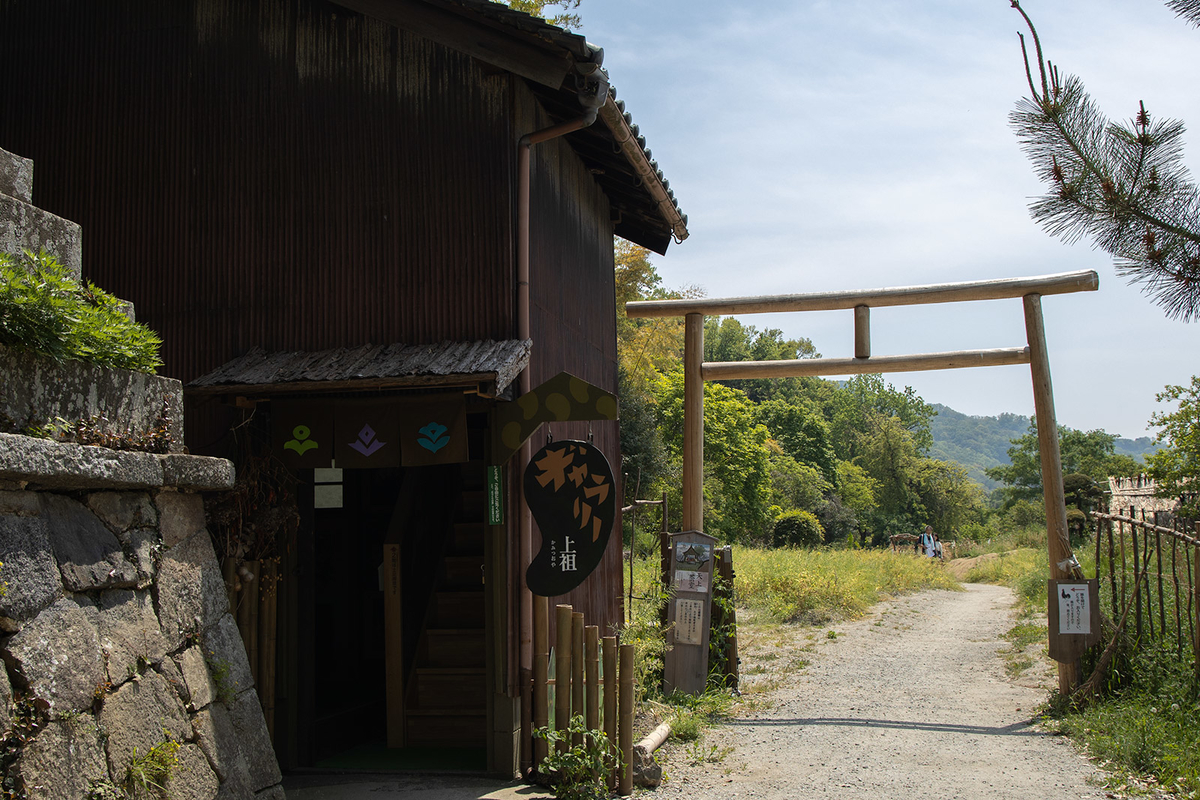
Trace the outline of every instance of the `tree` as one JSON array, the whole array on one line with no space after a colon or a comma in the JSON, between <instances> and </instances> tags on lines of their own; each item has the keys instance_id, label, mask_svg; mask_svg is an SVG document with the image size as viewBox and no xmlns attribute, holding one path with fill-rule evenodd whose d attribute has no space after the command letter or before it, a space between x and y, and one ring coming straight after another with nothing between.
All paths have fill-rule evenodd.
<instances>
[{"instance_id":1,"label":"tree","mask_svg":"<svg viewBox=\"0 0 1200 800\"><path fill-rule=\"evenodd\" d=\"M1100 429L1084 432L1059 425L1059 436L1062 474L1080 473L1096 481L1104 481L1108 476L1133 475L1142 470L1141 465L1131 457L1115 452L1115 441L1118 437ZM1019 499L1036 500L1042 496L1041 464L1036 419L1031 417L1027 433L1011 442L1013 446L1008 449L1009 464L986 469L987 476L1007 485L1002 490L1005 508Z\"/></svg>"},{"instance_id":2,"label":"tree","mask_svg":"<svg viewBox=\"0 0 1200 800\"><path fill-rule=\"evenodd\" d=\"M879 375L859 375L850 379L841 387L834 390L829 402L830 430L834 448L841 458L852 459L857 455L863 432L869 429L868 418L872 413L887 417L895 417L901 426L911 434L914 445L920 454L927 453L932 444L930 421L937 412L909 387L899 392Z\"/></svg>"},{"instance_id":3,"label":"tree","mask_svg":"<svg viewBox=\"0 0 1200 800\"><path fill-rule=\"evenodd\" d=\"M1029 28L1035 49L1038 81L1031 70L1024 36L1019 34L1031 97L1022 99L1009 118L1020 142L1049 191L1030 206L1033 217L1051 234L1073 243L1085 234L1116 259L1116 271L1136 282L1171 316L1190 322L1200 316L1200 195L1183 160L1183 122L1153 118L1142 103L1130 122L1112 122L1101 113L1077 76L1062 78L1059 69L1044 59L1040 39L1028 15L1016 0L1010 0ZM1168 5L1194 23L1200 25L1200 4L1193 0L1174 0Z\"/></svg>"},{"instance_id":4,"label":"tree","mask_svg":"<svg viewBox=\"0 0 1200 800\"><path fill-rule=\"evenodd\" d=\"M648 299L666 299L702 296L703 292L697 287L687 287L682 290L668 290L662 286L661 279L650 260L650 250L619 238L614 238L615 289L617 312L618 357L626 372L631 387L648 393L656 380L682 363L684 344L684 320L678 317L628 319L625 308L627 302Z\"/></svg>"},{"instance_id":5,"label":"tree","mask_svg":"<svg viewBox=\"0 0 1200 800\"><path fill-rule=\"evenodd\" d=\"M825 543L825 532L818 518L808 511L797 510L785 513L775 522L772 532L772 544L776 547L783 547L787 546L807 548L818 547Z\"/></svg>"},{"instance_id":6,"label":"tree","mask_svg":"<svg viewBox=\"0 0 1200 800\"><path fill-rule=\"evenodd\" d=\"M544 19L548 22L569 31L580 28L582 24L582 17L577 11L582 0L507 0L507 5L512 8ZM561 9L558 14L546 15L546 7L557 7Z\"/></svg>"},{"instance_id":7,"label":"tree","mask_svg":"<svg viewBox=\"0 0 1200 800\"><path fill-rule=\"evenodd\" d=\"M1181 513L1193 517L1200 516L1200 501L1197 490L1200 485L1200 377L1193 376L1189 386L1169 385L1155 397L1160 402L1178 402L1178 407L1172 412L1155 412L1151 418L1151 425L1161 428L1155 440L1167 446L1146 457L1149 475L1155 479L1160 496L1183 499Z\"/></svg>"},{"instance_id":8,"label":"tree","mask_svg":"<svg viewBox=\"0 0 1200 800\"><path fill-rule=\"evenodd\" d=\"M830 436L827 425L819 413L808 406L772 398L758 405L758 418L783 451L797 462L817 468L828 483L837 484L837 461L830 443Z\"/></svg>"},{"instance_id":9,"label":"tree","mask_svg":"<svg viewBox=\"0 0 1200 800\"><path fill-rule=\"evenodd\" d=\"M742 392L716 383L706 383L704 387L704 500L705 528L707 532L725 541L755 541L763 539L767 532L770 483L766 428L757 421L754 405ZM683 369L677 369L661 379L657 385L658 417L664 441L672 458L677 461L682 458L683 438Z\"/></svg>"}]
</instances>

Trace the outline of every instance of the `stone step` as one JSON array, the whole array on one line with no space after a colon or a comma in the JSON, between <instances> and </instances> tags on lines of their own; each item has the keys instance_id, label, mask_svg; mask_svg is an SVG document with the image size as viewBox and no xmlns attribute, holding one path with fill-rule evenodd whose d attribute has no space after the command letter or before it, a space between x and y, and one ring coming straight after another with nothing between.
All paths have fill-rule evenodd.
<instances>
[{"instance_id":1,"label":"stone step","mask_svg":"<svg viewBox=\"0 0 1200 800\"><path fill-rule=\"evenodd\" d=\"M32 202L33 161L19 156L0 148L0 194L6 195L28 203Z\"/></svg>"},{"instance_id":2,"label":"stone step","mask_svg":"<svg viewBox=\"0 0 1200 800\"><path fill-rule=\"evenodd\" d=\"M413 670L410 686L409 710L416 709L442 708L465 712L469 710L486 714L486 692L485 669L481 667L423 667Z\"/></svg>"},{"instance_id":3,"label":"stone step","mask_svg":"<svg viewBox=\"0 0 1200 800\"><path fill-rule=\"evenodd\" d=\"M74 278L79 279L81 275L82 247L82 230L78 224L40 209L25 201L11 196L0 194L0 252L16 253L26 249L36 252L44 251L56 257Z\"/></svg>"}]
</instances>

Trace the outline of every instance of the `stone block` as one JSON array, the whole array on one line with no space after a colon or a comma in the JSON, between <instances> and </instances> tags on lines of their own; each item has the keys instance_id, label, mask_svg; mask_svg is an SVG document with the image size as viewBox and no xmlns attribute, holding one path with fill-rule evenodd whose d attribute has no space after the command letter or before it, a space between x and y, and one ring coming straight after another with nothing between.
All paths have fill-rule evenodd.
<instances>
[{"instance_id":1,"label":"stone block","mask_svg":"<svg viewBox=\"0 0 1200 800\"><path fill-rule=\"evenodd\" d=\"M7 672L2 660L0 660L0 732L8 731L11 725L12 705L12 691L11 684L8 677Z\"/></svg>"},{"instance_id":2,"label":"stone block","mask_svg":"<svg viewBox=\"0 0 1200 800\"><path fill-rule=\"evenodd\" d=\"M23 481L40 488L81 489L137 489L162 486L162 464L153 454L117 451L106 448L54 442L20 435L0 433L0 479ZM0 359L0 374L5 369Z\"/></svg>"},{"instance_id":3,"label":"stone block","mask_svg":"<svg viewBox=\"0 0 1200 800\"><path fill-rule=\"evenodd\" d=\"M14 770L24 782L29 800L74 800L87 797L91 783L108 779L101 734L94 718L86 713L70 719L50 722L23 748Z\"/></svg>"},{"instance_id":4,"label":"stone block","mask_svg":"<svg viewBox=\"0 0 1200 800\"><path fill-rule=\"evenodd\" d=\"M178 760L166 785L166 800L213 800L217 795L219 788L219 781L201 749L196 744L183 744L177 754Z\"/></svg>"},{"instance_id":5,"label":"stone block","mask_svg":"<svg viewBox=\"0 0 1200 800\"><path fill-rule=\"evenodd\" d=\"M198 712L191 720L197 743L201 747L223 784L243 787L245 796L254 793L249 787L249 769L227 707L221 704L212 704Z\"/></svg>"},{"instance_id":6,"label":"stone block","mask_svg":"<svg viewBox=\"0 0 1200 800\"><path fill-rule=\"evenodd\" d=\"M22 623L32 619L63 593L61 577L53 557L50 539L44 520L38 517L0 515L0 578L8 583L5 595L0 598L0 628L11 632L17 630Z\"/></svg>"},{"instance_id":7,"label":"stone block","mask_svg":"<svg viewBox=\"0 0 1200 800\"><path fill-rule=\"evenodd\" d=\"M193 535L205 529L205 514L202 496L195 494L187 494L174 491L159 491L154 498L154 502L158 509L163 543L165 547L173 547Z\"/></svg>"},{"instance_id":8,"label":"stone block","mask_svg":"<svg viewBox=\"0 0 1200 800\"><path fill-rule=\"evenodd\" d=\"M47 493L42 495L42 514L65 587L71 591L80 592L110 588L129 588L137 585L137 569L125 556L120 544L113 533L90 511L80 503L65 496Z\"/></svg>"},{"instance_id":9,"label":"stone block","mask_svg":"<svg viewBox=\"0 0 1200 800\"><path fill-rule=\"evenodd\" d=\"M276 785L265 789L255 794L255 800L286 800L286 796L285 791L281 785Z\"/></svg>"},{"instance_id":10,"label":"stone block","mask_svg":"<svg viewBox=\"0 0 1200 800\"><path fill-rule=\"evenodd\" d=\"M223 780L219 791L216 800L256 800L260 795L255 793L250 787L248 773L244 770L232 773L227 779Z\"/></svg>"},{"instance_id":11,"label":"stone block","mask_svg":"<svg viewBox=\"0 0 1200 800\"><path fill-rule=\"evenodd\" d=\"M0 252L16 253L27 249L36 252L44 251L56 257L76 280L80 279L82 260L82 229L78 224L33 206L30 202L0 193Z\"/></svg>"},{"instance_id":12,"label":"stone block","mask_svg":"<svg viewBox=\"0 0 1200 800\"><path fill-rule=\"evenodd\" d=\"M230 716L248 766L251 787L256 791L270 787L281 782L282 777L268 732L257 693L252 689L238 695L230 711Z\"/></svg>"},{"instance_id":13,"label":"stone block","mask_svg":"<svg viewBox=\"0 0 1200 800\"><path fill-rule=\"evenodd\" d=\"M164 658L162 661L155 665L155 669L175 690L182 702L186 705L190 699L186 685L184 681L183 676L174 658Z\"/></svg>"},{"instance_id":14,"label":"stone block","mask_svg":"<svg viewBox=\"0 0 1200 800\"><path fill-rule=\"evenodd\" d=\"M217 491L230 489L234 486L236 474L232 462L225 459L202 456L172 454L159 457L162 463L164 485L195 491Z\"/></svg>"},{"instance_id":15,"label":"stone block","mask_svg":"<svg viewBox=\"0 0 1200 800\"><path fill-rule=\"evenodd\" d=\"M156 665L165 659L167 650L154 609L149 591L110 590L101 593L98 618L98 628L101 646L107 654L109 675L114 684L119 684L140 671L142 665Z\"/></svg>"},{"instance_id":16,"label":"stone block","mask_svg":"<svg viewBox=\"0 0 1200 800\"><path fill-rule=\"evenodd\" d=\"M179 696L163 677L154 671L143 673L139 680L125 683L105 698L100 715L100 724L107 737L107 759L110 771L115 776L124 776L136 750L143 755L170 737L181 743L191 738L191 725Z\"/></svg>"},{"instance_id":17,"label":"stone block","mask_svg":"<svg viewBox=\"0 0 1200 800\"><path fill-rule=\"evenodd\" d=\"M224 583L208 532L200 531L177 545L163 550L160 557L156 587L156 596L160 622L170 650L178 648L189 631L206 629L218 621L228 610L228 599Z\"/></svg>"},{"instance_id":18,"label":"stone block","mask_svg":"<svg viewBox=\"0 0 1200 800\"><path fill-rule=\"evenodd\" d=\"M36 516L40 514L40 503L37 493L28 491L0 491L0 515L29 516Z\"/></svg>"},{"instance_id":19,"label":"stone block","mask_svg":"<svg viewBox=\"0 0 1200 800\"><path fill-rule=\"evenodd\" d=\"M177 379L123 369L104 368L76 361L58 362L41 355L17 349L0 347L0 373L11 377L0 400L0 410L17 420L25 420L32 415L37 421L53 420L58 417L71 421L86 419L102 414L111 423L110 432L116 433L128 430L137 437L157 428L165 401L168 407L169 430L173 440L172 452L183 452L183 407L182 384Z\"/></svg>"},{"instance_id":20,"label":"stone block","mask_svg":"<svg viewBox=\"0 0 1200 800\"><path fill-rule=\"evenodd\" d=\"M82 710L91 706L96 688L104 682L106 677L97 624L99 611L83 597L68 596L60 599L44 610L17 633L0 643L0 649L18 681L27 687L37 697L47 702L53 715Z\"/></svg>"},{"instance_id":21,"label":"stone block","mask_svg":"<svg viewBox=\"0 0 1200 800\"><path fill-rule=\"evenodd\" d=\"M0 193L28 203L32 203L33 169L34 165L33 161L11 153L0 148Z\"/></svg>"},{"instance_id":22,"label":"stone block","mask_svg":"<svg viewBox=\"0 0 1200 800\"><path fill-rule=\"evenodd\" d=\"M158 513L148 494L143 492L98 492L87 496L87 505L124 543L127 538L119 536L131 528L155 527L158 523Z\"/></svg>"},{"instance_id":23,"label":"stone block","mask_svg":"<svg viewBox=\"0 0 1200 800\"><path fill-rule=\"evenodd\" d=\"M200 647L194 646L188 648L175 658L177 664L182 675L191 710L197 710L202 709L210 704L216 696L216 690L202 651Z\"/></svg>"},{"instance_id":24,"label":"stone block","mask_svg":"<svg viewBox=\"0 0 1200 800\"><path fill-rule=\"evenodd\" d=\"M243 642L235 620L231 614L225 613L218 622L204 632L202 644L206 660L212 669L214 665L224 673L223 677L214 675L218 695L228 693L239 694L254 686L253 677Z\"/></svg>"},{"instance_id":25,"label":"stone block","mask_svg":"<svg viewBox=\"0 0 1200 800\"><path fill-rule=\"evenodd\" d=\"M147 588L152 583L157 573L157 560L156 555L161 548L161 541L157 529L152 528L128 530L125 535L127 539L126 546L132 552L137 572L137 585L138 589Z\"/></svg>"}]
</instances>

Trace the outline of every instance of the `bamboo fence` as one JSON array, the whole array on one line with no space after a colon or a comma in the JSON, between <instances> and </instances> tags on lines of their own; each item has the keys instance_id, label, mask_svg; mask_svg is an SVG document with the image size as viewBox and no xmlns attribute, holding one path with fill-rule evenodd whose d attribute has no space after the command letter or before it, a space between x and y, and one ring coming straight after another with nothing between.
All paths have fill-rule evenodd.
<instances>
[{"instance_id":1,"label":"bamboo fence","mask_svg":"<svg viewBox=\"0 0 1200 800\"><path fill-rule=\"evenodd\" d=\"M588 731L603 730L610 745L610 783L623 797L632 794L632 745L634 710L634 645L618 645L616 637L599 637L599 627L585 625L584 615L568 605L556 605L556 644L553 655L554 675L550 675L551 656L548 632L548 598L534 596L534 653L533 723L535 728L552 728L561 734L566 731L572 716L583 716ZM547 755L547 742L537 737L534 741L534 769L539 771ZM565 750L569 744L564 737L559 739L559 747ZM571 745L582 744L582 735L577 735ZM553 720L548 712L554 708Z\"/></svg>"},{"instance_id":2,"label":"bamboo fence","mask_svg":"<svg viewBox=\"0 0 1200 800\"><path fill-rule=\"evenodd\" d=\"M249 560L239 563L237 558L228 557L222 560L222 571L230 607L236 619L270 736L274 740L274 719L278 606L278 559Z\"/></svg>"},{"instance_id":3,"label":"bamboo fence","mask_svg":"<svg viewBox=\"0 0 1200 800\"><path fill-rule=\"evenodd\" d=\"M1097 522L1096 547L1096 567L1102 590L1102 609L1111 613L1113 619L1127 620L1127 632L1136 650L1152 644L1174 651L1181 661L1190 656L1196 675L1200 680L1200 524L1172 518L1170 525L1159 524L1159 514L1154 512L1148 519L1145 512L1130 508L1128 514L1091 513Z\"/></svg>"}]
</instances>

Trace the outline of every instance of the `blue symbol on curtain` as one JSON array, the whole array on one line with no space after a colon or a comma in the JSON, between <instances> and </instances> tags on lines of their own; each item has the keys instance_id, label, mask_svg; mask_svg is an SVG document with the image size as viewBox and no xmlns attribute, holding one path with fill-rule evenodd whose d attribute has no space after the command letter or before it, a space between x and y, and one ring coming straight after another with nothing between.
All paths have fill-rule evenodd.
<instances>
[{"instance_id":1,"label":"blue symbol on curtain","mask_svg":"<svg viewBox=\"0 0 1200 800\"><path fill-rule=\"evenodd\" d=\"M418 438L418 444L433 453L434 453L446 446L449 442L448 428L436 422L431 422L417 432L423 436Z\"/></svg>"},{"instance_id":2,"label":"blue symbol on curtain","mask_svg":"<svg viewBox=\"0 0 1200 800\"><path fill-rule=\"evenodd\" d=\"M366 423L358 435L358 440L349 444L349 446L365 456L370 456L387 444L375 439L376 432Z\"/></svg>"}]
</instances>

